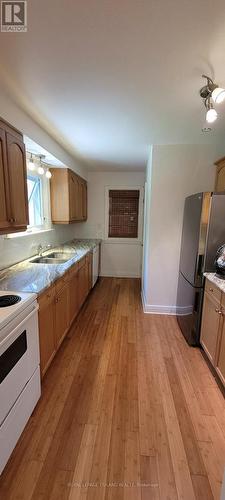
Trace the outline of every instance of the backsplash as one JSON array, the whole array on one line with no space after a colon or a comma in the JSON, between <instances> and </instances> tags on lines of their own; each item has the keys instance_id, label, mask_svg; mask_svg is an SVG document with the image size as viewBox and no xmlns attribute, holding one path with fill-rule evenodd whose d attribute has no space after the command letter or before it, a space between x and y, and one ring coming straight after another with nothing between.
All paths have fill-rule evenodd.
<instances>
[{"instance_id":1,"label":"backsplash","mask_svg":"<svg viewBox=\"0 0 225 500\"><path fill-rule=\"evenodd\" d=\"M28 258L32 256L37 254L37 248L39 244L45 245L49 244L54 245L68 241L75 238L75 226L73 225L65 226L67 225L57 225L53 227L53 229L45 232L34 234L26 234L26 235L13 238L8 238L4 235L0 237L0 270L4 269L12 265Z\"/></svg>"}]
</instances>

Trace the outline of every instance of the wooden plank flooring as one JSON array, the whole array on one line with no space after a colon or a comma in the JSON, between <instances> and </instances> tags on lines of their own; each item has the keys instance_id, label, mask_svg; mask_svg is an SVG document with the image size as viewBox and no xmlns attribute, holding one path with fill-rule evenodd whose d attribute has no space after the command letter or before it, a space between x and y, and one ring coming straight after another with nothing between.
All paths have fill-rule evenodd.
<instances>
[{"instance_id":1,"label":"wooden plank flooring","mask_svg":"<svg viewBox=\"0 0 225 500\"><path fill-rule=\"evenodd\" d=\"M143 315L140 299L140 281L133 279L104 278L95 286L44 379L41 398L0 479L0 498L7 500L157 500L197 499L202 500L219 499L225 460L225 401L199 350L188 347L181 334L174 317Z\"/></svg>"}]
</instances>

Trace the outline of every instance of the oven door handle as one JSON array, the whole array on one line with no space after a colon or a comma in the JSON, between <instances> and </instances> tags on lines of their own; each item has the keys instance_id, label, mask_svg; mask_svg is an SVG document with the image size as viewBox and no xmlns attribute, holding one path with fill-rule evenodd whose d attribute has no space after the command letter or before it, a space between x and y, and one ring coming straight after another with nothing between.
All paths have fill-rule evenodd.
<instances>
[{"instance_id":1,"label":"oven door handle","mask_svg":"<svg viewBox=\"0 0 225 500\"><path fill-rule=\"evenodd\" d=\"M6 343L9 338L13 337L14 333L18 330L22 330L21 329L24 323L28 320L39 310L39 306L38 305L21 321L23 322L19 323L6 337L5 336L2 342L0 342L0 350L5 343Z\"/></svg>"}]
</instances>

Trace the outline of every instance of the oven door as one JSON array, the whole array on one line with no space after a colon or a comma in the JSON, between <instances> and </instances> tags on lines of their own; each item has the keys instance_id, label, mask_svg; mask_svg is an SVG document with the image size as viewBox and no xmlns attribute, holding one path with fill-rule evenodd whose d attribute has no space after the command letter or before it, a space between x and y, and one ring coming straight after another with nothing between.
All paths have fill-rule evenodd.
<instances>
[{"instance_id":1,"label":"oven door","mask_svg":"<svg viewBox=\"0 0 225 500\"><path fill-rule=\"evenodd\" d=\"M39 349L38 326L38 305L12 330L0 343L0 422L0 426L4 420L25 386L35 371L39 364Z\"/></svg>"}]
</instances>

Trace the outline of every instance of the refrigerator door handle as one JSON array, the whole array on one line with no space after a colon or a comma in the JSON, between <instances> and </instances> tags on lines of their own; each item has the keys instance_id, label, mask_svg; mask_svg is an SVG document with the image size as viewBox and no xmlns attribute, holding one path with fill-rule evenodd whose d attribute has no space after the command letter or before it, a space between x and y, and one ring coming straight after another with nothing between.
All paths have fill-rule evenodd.
<instances>
[{"instance_id":1,"label":"refrigerator door handle","mask_svg":"<svg viewBox=\"0 0 225 500\"><path fill-rule=\"evenodd\" d=\"M204 259L204 255L200 254L198 254L196 259L195 272L195 284L196 286L200 286L202 283L203 269Z\"/></svg>"}]
</instances>

